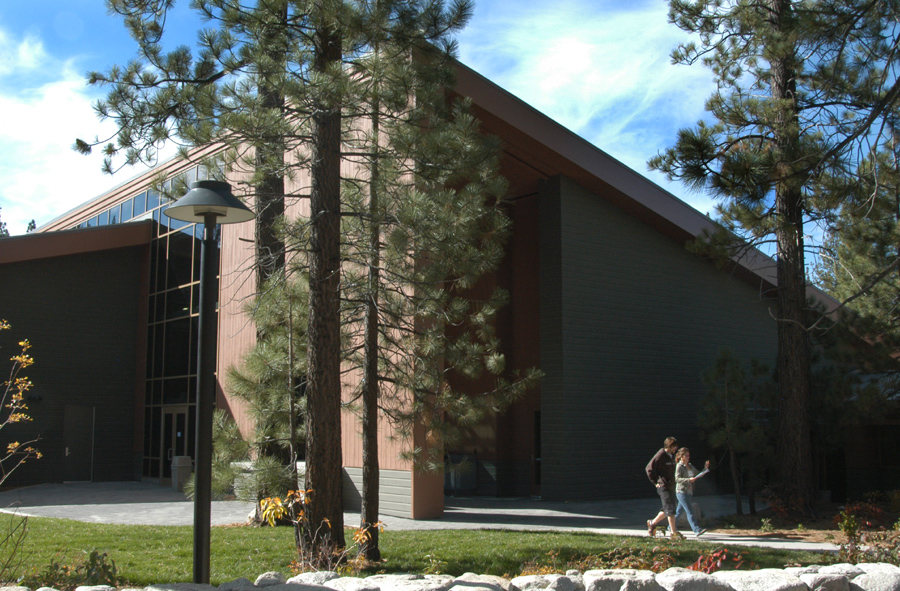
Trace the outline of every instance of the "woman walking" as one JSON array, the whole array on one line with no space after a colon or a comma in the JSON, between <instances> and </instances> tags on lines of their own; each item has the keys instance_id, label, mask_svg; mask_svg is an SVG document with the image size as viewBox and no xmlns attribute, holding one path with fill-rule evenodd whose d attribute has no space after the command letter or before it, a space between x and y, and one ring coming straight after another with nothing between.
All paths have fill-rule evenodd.
<instances>
[{"instance_id":1,"label":"woman walking","mask_svg":"<svg viewBox=\"0 0 900 591\"><path fill-rule=\"evenodd\" d=\"M697 538L707 531L699 527L694 516L692 500L693 492L693 485L696 480L706 474L710 465L707 459L703 472L698 474L697 470L690 462L690 453L688 448L682 447L677 452L675 457L676 461L675 477L676 487L676 496L678 504L675 517L676 522L682 511L686 514L689 525Z\"/></svg>"}]
</instances>

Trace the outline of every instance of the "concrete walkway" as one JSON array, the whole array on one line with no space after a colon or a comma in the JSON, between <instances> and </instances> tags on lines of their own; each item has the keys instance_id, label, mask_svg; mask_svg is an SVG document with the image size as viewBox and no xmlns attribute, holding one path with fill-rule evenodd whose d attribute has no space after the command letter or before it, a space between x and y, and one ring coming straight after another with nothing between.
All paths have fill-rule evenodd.
<instances>
[{"instance_id":1,"label":"concrete walkway","mask_svg":"<svg viewBox=\"0 0 900 591\"><path fill-rule=\"evenodd\" d=\"M658 512L658 498L588 502L559 502L520 498L446 497L444 517L433 520L414 520L382 515L387 531L457 529L511 529L533 531L564 530L630 536L646 536L646 521ZM0 510L31 516L62 518L87 522L147 525L193 525L193 502L171 488L144 482L111 482L107 483L81 483L47 484L20 488L0 493ZM759 536L743 536L707 533L699 540L719 544L753 545L800 550L833 551L838 548L832 544L821 544ZM251 503L236 501L213 501L211 511L212 525L244 523L255 506ZM735 514L734 496L695 496L705 516L713 517ZM345 513L345 525L356 525L360 519L358 513Z\"/></svg>"}]
</instances>

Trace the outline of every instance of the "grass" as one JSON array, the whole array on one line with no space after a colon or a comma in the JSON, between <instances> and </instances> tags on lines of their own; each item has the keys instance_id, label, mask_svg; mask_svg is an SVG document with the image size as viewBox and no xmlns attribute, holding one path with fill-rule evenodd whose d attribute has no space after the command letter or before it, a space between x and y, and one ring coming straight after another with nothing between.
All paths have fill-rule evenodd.
<instances>
[{"instance_id":1,"label":"grass","mask_svg":"<svg viewBox=\"0 0 900 591\"><path fill-rule=\"evenodd\" d=\"M503 530L443 530L439 531L386 531L381 534L380 545L385 562L361 575L380 573L425 572L438 560L443 573L458 575L468 572L513 576L520 574L525 563L537 563L559 568L554 572L565 572L567 563L589 556L600 555L625 545L631 553L658 547L667 548L678 566L687 566L696 560L701 550L713 550L714 546L693 541L675 542L584 533L554 532L522 532ZM21 550L25 559L24 574L41 573L52 560L73 565L92 550L107 553L116 564L119 574L131 586L144 586L154 583L191 581L193 534L190 526L134 526L85 523L62 519L28 518L28 535ZM293 558L293 537L291 528L213 527L211 534L211 583L216 585L242 577L252 579L266 571L279 571L290 577L290 564ZM735 548L760 568L780 568L787 564L812 564L824 562L822 554L762 548ZM10 520L22 518L0 513L0 531L7 527Z\"/></svg>"}]
</instances>

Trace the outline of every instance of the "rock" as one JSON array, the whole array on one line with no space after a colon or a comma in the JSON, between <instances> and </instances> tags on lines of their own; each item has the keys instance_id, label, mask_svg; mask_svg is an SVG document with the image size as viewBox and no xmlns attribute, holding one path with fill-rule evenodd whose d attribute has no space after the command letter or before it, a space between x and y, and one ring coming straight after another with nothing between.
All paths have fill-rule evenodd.
<instances>
[{"instance_id":1,"label":"rock","mask_svg":"<svg viewBox=\"0 0 900 591\"><path fill-rule=\"evenodd\" d=\"M894 573L900 573L900 568L894 565L886 563L860 563L855 566L866 574L881 573L893 574Z\"/></svg>"},{"instance_id":2,"label":"rock","mask_svg":"<svg viewBox=\"0 0 900 591\"><path fill-rule=\"evenodd\" d=\"M254 584L248 579L244 577L239 578L219 585L218 591L248 591L255 588Z\"/></svg>"},{"instance_id":3,"label":"rock","mask_svg":"<svg viewBox=\"0 0 900 591\"><path fill-rule=\"evenodd\" d=\"M91 586L77 586L74 591L117 591L117 587L106 585L95 585Z\"/></svg>"},{"instance_id":4,"label":"rock","mask_svg":"<svg viewBox=\"0 0 900 591\"><path fill-rule=\"evenodd\" d=\"M323 585L327 582L336 579L341 578L340 575L332 571L319 571L317 572L312 572L302 573L291 578L286 581L289 584L302 584Z\"/></svg>"},{"instance_id":5,"label":"rock","mask_svg":"<svg viewBox=\"0 0 900 591\"><path fill-rule=\"evenodd\" d=\"M349 577L340 577L340 578L329 580L322 584L326 587L338 591L380 591L379 585L375 582L370 582L367 578Z\"/></svg>"},{"instance_id":6,"label":"rock","mask_svg":"<svg viewBox=\"0 0 900 591\"><path fill-rule=\"evenodd\" d=\"M809 565L811 566L799 567L786 567L784 570L785 573L793 575L798 577L803 574L811 574L818 573L821 568L824 568L820 565Z\"/></svg>"},{"instance_id":7,"label":"rock","mask_svg":"<svg viewBox=\"0 0 900 591\"><path fill-rule=\"evenodd\" d=\"M846 576L849 580L864 573L865 572L855 565L844 563L839 563L833 565L823 566L817 571L821 574L840 574Z\"/></svg>"},{"instance_id":8,"label":"rock","mask_svg":"<svg viewBox=\"0 0 900 591\"><path fill-rule=\"evenodd\" d=\"M885 569L881 570L875 569L871 572L867 572L852 579L849 585L851 591L900 591L900 572L891 572Z\"/></svg>"},{"instance_id":9,"label":"rock","mask_svg":"<svg viewBox=\"0 0 900 591\"><path fill-rule=\"evenodd\" d=\"M255 584L258 587L266 587L274 585L283 584L286 582L285 576L281 572L270 571L262 574L257 577Z\"/></svg>"},{"instance_id":10,"label":"rock","mask_svg":"<svg viewBox=\"0 0 900 591\"><path fill-rule=\"evenodd\" d=\"M621 569L617 570L591 570L584 573L584 583L586 591L663 591L663 589L656 581L652 571L631 569Z\"/></svg>"},{"instance_id":11,"label":"rock","mask_svg":"<svg viewBox=\"0 0 900 591\"><path fill-rule=\"evenodd\" d=\"M448 575L429 575L407 574L402 574L398 575L374 575L365 579L376 584L381 591L447 591L451 585L455 577Z\"/></svg>"},{"instance_id":12,"label":"rock","mask_svg":"<svg viewBox=\"0 0 900 591\"><path fill-rule=\"evenodd\" d=\"M808 591L807 585L795 576L786 573L779 569L763 569L755 571L716 571L712 576L726 583L738 591Z\"/></svg>"},{"instance_id":13,"label":"rock","mask_svg":"<svg viewBox=\"0 0 900 591\"><path fill-rule=\"evenodd\" d=\"M453 581L449 589L453 591L509 591L510 583L506 578L489 575L480 575L473 573L465 573Z\"/></svg>"},{"instance_id":14,"label":"rock","mask_svg":"<svg viewBox=\"0 0 900 591\"><path fill-rule=\"evenodd\" d=\"M657 583L667 591L735 591L732 587L726 583L708 574L679 567L673 567L656 575L655 579Z\"/></svg>"},{"instance_id":15,"label":"rock","mask_svg":"<svg viewBox=\"0 0 900 591\"><path fill-rule=\"evenodd\" d=\"M145 591L213 591L217 588L209 584L191 583L164 583L162 584L154 584L144 588Z\"/></svg>"},{"instance_id":16,"label":"rock","mask_svg":"<svg viewBox=\"0 0 900 591\"><path fill-rule=\"evenodd\" d=\"M261 588L265 591L331 591L331 588L320 585L301 583L291 583L285 582L285 583L270 585Z\"/></svg>"},{"instance_id":17,"label":"rock","mask_svg":"<svg viewBox=\"0 0 900 591\"><path fill-rule=\"evenodd\" d=\"M849 579L846 575L822 573L805 573L799 575L799 579L807 585L811 591L849 591Z\"/></svg>"},{"instance_id":18,"label":"rock","mask_svg":"<svg viewBox=\"0 0 900 591\"><path fill-rule=\"evenodd\" d=\"M546 575L527 575L514 578L509 583L509 588L512 590L524 591L549 589L553 591L585 591L584 583L582 578L571 577L567 575L555 574L548 574Z\"/></svg>"}]
</instances>

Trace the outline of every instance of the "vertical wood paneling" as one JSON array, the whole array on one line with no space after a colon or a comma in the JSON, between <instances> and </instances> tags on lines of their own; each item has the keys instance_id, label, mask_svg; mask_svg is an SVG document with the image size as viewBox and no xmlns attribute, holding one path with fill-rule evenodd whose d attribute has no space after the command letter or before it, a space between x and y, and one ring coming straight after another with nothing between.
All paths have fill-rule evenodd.
<instances>
[{"instance_id":1,"label":"vertical wood paneling","mask_svg":"<svg viewBox=\"0 0 900 591\"><path fill-rule=\"evenodd\" d=\"M544 480L541 493L548 498L603 498L653 496L642 467L669 434L705 455L697 424L698 401L705 391L699 376L712 365L721 347L731 347L739 356L771 362L775 351L775 324L758 290L721 271L666 237L565 178L557 177L549 197L542 232L541 287L541 361L547 375L542 386L542 410L544 441Z\"/></svg>"}]
</instances>

